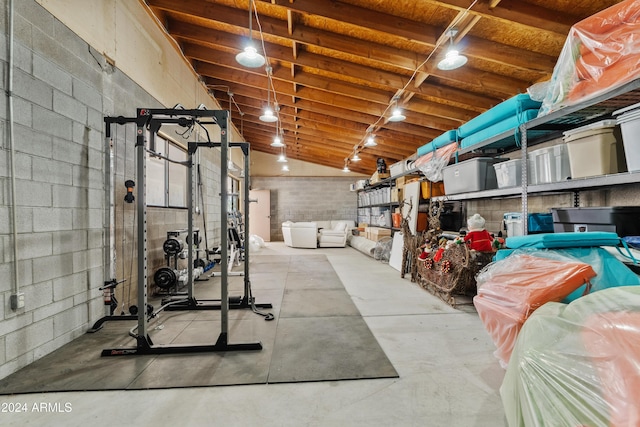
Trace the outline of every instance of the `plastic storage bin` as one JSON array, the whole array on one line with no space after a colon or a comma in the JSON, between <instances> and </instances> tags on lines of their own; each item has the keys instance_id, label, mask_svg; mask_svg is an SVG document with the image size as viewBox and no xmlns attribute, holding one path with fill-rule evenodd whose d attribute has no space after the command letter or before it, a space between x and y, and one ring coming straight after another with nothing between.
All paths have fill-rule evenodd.
<instances>
[{"instance_id":1,"label":"plastic storage bin","mask_svg":"<svg viewBox=\"0 0 640 427\"><path fill-rule=\"evenodd\" d=\"M445 194L444 185L442 181L438 182L422 181L421 184L421 194L423 199L429 199L433 197L441 196Z\"/></svg>"},{"instance_id":2,"label":"plastic storage bin","mask_svg":"<svg viewBox=\"0 0 640 427\"><path fill-rule=\"evenodd\" d=\"M626 207L588 207L566 208L552 208L551 212L553 216L553 224L554 232L580 232L595 231L616 232L620 237L631 236L636 236L640 235L640 206L630 206Z\"/></svg>"},{"instance_id":3,"label":"plastic storage bin","mask_svg":"<svg viewBox=\"0 0 640 427\"><path fill-rule=\"evenodd\" d=\"M478 157L466 161L450 165L443 169L443 179L446 194L454 194L487 190L497 188L497 180L495 171L493 164L504 161L506 159L482 157Z\"/></svg>"},{"instance_id":4,"label":"plastic storage bin","mask_svg":"<svg viewBox=\"0 0 640 427\"><path fill-rule=\"evenodd\" d=\"M614 130L617 123L616 120L605 120L564 132L564 140L568 148L572 178L577 178L612 174L620 172L618 157L617 139L614 134Z\"/></svg>"},{"instance_id":5,"label":"plastic storage bin","mask_svg":"<svg viewBox=\"0 0 640 427\"><path fill-rule=\"evenodd\" d=\"M529 185L543 184L564 181L572 176L569 156L569 152L566 145L562 144L543 148L531 151L528 156L529 180Z\"/></svg>"},{"instance_id":6,"label":"plastic storage bin","mask_svg":"<svg viewBox=\"0 0 640 427\"><path fill-rule=\"evenodd\" d=\"M527 226L529 234L546 233L554 232L553 218L551 213L529 213ZM503 217L504 227L507 233L507 237L522 236L523 234L522 214L519 212L508 212L510 213L505 213Z\"/></svg>"},{"instance_id":7,"label":"plastic storage bin","mask_svg":"<svg viewBox=\"0 0 640 427\"><path fill-rule=\"evenodd\" d=\"M640 104L636 104L613 113L617 118L617 123L620 127L626 160L627 169L630 172L640 171Z\"/></svg>"},{"instance_id":8,"label":"plastic storage bin","mask_svg":"<svg viewBox=\"0 0 640 427\"><path fill-rule=\"evenodd\" d=\"M521 185L522 167L521 159L514 159L494 164L493 166L495 170L498 188L507 188Z\"/></svg>"},{"instance_id":9,"label":"plastic storage bin","mask_svg":"<svg viewBox=\"0 0 640 427\"><path fill-rule=\"evenodd\" d=\"M504 225L507 233L507 237L522 236L523 234L522 214L519 212L510 212L504 214L503 219Z\"/></svg>"}]
</instances>

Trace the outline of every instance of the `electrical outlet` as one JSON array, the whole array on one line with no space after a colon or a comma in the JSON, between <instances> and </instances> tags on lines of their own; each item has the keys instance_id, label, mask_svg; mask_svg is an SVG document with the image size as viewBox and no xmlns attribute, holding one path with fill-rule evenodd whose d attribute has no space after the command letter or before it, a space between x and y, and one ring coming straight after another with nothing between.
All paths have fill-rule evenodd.
<instances>
[{"instance_id":1,"label":"electrical outlet","mask_svg":"<svg viewBox=\"0 0 640 427\"><path fill-rule=\"evenodd\" d=\"M16 294L12 294L10 298L11 306L12 309L15 310L22 308L24 308L25 304L25 300L24 293L20 292Z\"/></svg>"}]
</instances>

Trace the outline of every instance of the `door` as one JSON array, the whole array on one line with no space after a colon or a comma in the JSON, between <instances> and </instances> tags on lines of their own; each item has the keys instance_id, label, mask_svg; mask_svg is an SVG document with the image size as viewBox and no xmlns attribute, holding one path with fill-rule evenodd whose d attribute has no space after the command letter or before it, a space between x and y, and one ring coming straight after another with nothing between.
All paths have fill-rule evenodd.
<instances>
[{"instance_id":1,"label":"door","mask_svg":"<svg viewBox=\"0 0 640 427\"><path fill-rule=\"evenodd\" d=\"M250 190L249 197L250 201L249 208L249 233L257 235L261 237L266 242L270 242L270 190Z\"/></svg>"}]
</instances>

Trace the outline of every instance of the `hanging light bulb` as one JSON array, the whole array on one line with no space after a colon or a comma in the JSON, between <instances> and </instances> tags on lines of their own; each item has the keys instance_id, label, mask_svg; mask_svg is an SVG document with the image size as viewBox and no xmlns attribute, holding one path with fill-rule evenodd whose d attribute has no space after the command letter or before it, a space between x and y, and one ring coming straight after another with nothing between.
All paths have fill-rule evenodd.
<instances>
[{"instance_id":1,"label":"hanging light bulb","mask_svg":"<svg viewBox=\"0 0 640 427\"><path fill-rule=\"evenodd\" d=\"M285 145L279 135L276 135L273 140L274 141L270 144L272 147L279 148L284 147Z\"/></svg>"},{"instance_id":2,"label":"hanging light bulb","mask_svg":"<svg viewBox=\"0 0 640 427\"><path fill-rule=\"evenodd\" d=\"M263 113L259 118L262 122L276 122L278 119L274 112L270 107L271 103L270 99L271 87L271 79L272 69L271 65L266 67L267 80L268 84L267 91L268 98L267 101L267 105Z\"/></svg>"},{"instance_id":3,"label":"hanging light bulb","mask_svg":"<svg viewBox=\"0 0 640 427\"><path fill-rule=\"evenodd\" d=\"M377 142L375 141L375 137L372 135L370 135L364 145L366 147L372 147L377 146Z\"/></svg>"},{"instance_id":4,"label":"hanging light bulb","mask_svg":"<svg viewBox=\"0 0 640 427\"><path fill-rule=\"evenodd\" d=\"M352 158L351 160L355 162L360 161L361 159L358 154L357 151Z\"/></svg>"},{"instance_id":5,"label":"hanging light bulb","mask_svg":"<svg viewBox=\"0 0 640 427\"><path fill-rule=\"evenodd\" d=\"M277 162L284 163L288 162L288 161L284 153L281 153L277 160Z\"/></svg>"},{"instance_id":6,"label":"hanging light bulb","mask_svg":"<svg viewBox=\"0 0 640 427\"><path fill-rule=\"evenodd\" d=\"M274 138L272 143L270 144L272 147L279 148L285 147L285 145L282 140L281 133L281 131L279 127L279 123L280 122L276 123L276 135Z\"/></svg>"},{"instance_id":7,"label":"hanging light bulb","mask_svg":"<svg viewBox=\"0 0 640 427\"><path fill-rule=\"evenodd\" d=\"M464 65L467 61L467 57L459 54L458 50L456 50L453 44L453 39L457 33L457 29L452 29L447 32L450 42L450 46L446 53L445 58L440 61L437 65L438 69L446 71L456 69Z\"/></svg>"},{"instance_id":8,"label":"hanging light bulb","mask_svg":"<svg viewBox=\"0 0 640 427\"><path fill-rule=\"evenodd\" d=\"M266 61L265 57L258 53L256 48L253 46L252 29L252 7L253 1L251 0L249 2L249 42L242 52L238 53L236 56L236 60L239 64L249 68L255 68L260 67L264 65Z\"/></svg>"},{"instance_id":9,"label":"hanging light bulb","mask_svg":"<svg viewBox=\"0 0 640 427\"><path fill-rule=\"evenodd\" d=\"M273 111L268 105L261 116L259 116L259 119L264 122L274 122L278 120Z\"/></svg>"},{"instance_id":10,"label":"hanging light bulb","mask_svg":"<svg viewBox=\"0 0 640 427\"><path fill-rule=\"evenodd\" d=\"M347 164L345 164L344 169L343 167L342 172L347 173L351 172L350 171L350 169L349 169Z\"/></svg>"},{"instance_id":11,"label":"hanging light bulb","mask_svg":"<svg viewBox=\"0 0 640 427\"><path fill-rule=\"evenodd\" d=\"M406 120L406 116L402 114L402 110L399 108L398 103L398 98L396 95L394 98L395 103L395 107L393 111L391 116L388 119L388 121L393 122L398 122Z\"/></svg>"},{"instance_id":12,"label":"hanging light bulb","mask_svg":"<svg viewBox=\"0 0 640 427\"><path fill-rule=\"evenodd\" d=\"M286 164L282 166L282 171L286 172L290 171L289 170L288 164L287 166Z\"/></svg>"}]
</instances>

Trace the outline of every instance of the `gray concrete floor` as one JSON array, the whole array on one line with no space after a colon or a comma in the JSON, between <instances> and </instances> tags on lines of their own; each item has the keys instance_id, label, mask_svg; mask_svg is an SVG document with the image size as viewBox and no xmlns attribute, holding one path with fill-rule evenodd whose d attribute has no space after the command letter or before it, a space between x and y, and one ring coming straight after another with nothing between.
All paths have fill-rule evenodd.
<instances>
[{"instance_id":1,"label":"gray concrete floor","mask_svg":"<svg viewBox=\"0 0 640 427\"><path fill-rule=\"evenodd\" d=\"M350 248L298 249L288 248L280 242L272 242L251 256L286 254L326 254L365 321L399 374L400 378L386 379L148 390L92 392L41 393L4 396L1 403L0 426L31 426L56 425L93 427L122 424L141 426L257 426L483 426L492 427L507 426L498 390L505 374L492 354L495 348L472 307L460 310L452 308L407 279L402 279L396 270ZM254 295L259 302L260 296L254 289Z\"/></svg>"}]
</instances>

